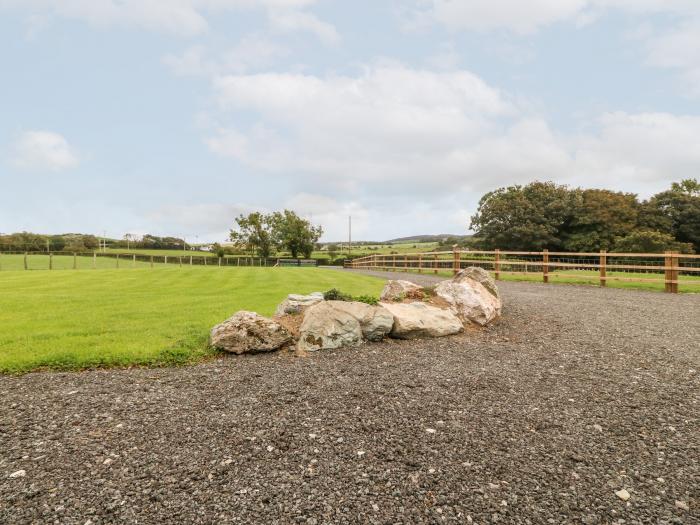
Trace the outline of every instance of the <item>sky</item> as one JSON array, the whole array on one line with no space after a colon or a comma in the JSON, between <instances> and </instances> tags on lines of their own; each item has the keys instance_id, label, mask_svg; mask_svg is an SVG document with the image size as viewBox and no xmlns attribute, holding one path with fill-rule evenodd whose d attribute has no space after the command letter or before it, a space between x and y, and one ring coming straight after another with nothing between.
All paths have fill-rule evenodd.
<instances>
[{"instance_id":1,"label":"sky","mask_svg":"<svg viewBox=\"0 0 700 525\"><path fill-rule=\"evenodd\" d=\"M0 0L0 232L31 231L46 233L81 232L121 237L126 233L183 236L201 241L224 241L239 213L291 209L325 228L324 241L346 240L348 216L353 216L353 239L380 240L417 234L468 233L469 221L483 193L504 186L546 179L573 186L610 188L647 197L675 181L700 175L700 0L239 0Z\"/></svg>"}]
</instances>

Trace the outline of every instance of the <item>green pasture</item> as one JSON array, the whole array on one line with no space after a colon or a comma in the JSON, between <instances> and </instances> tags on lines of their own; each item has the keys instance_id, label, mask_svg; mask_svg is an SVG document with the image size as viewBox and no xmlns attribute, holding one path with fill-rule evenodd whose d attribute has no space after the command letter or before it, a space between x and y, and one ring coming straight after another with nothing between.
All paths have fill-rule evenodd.
<instances>
[{"instance_id":1,"label":"green pasture","mask_svg":"<svg viewBox=\"0 0 700 525\"><path fill-rule=\"evenodd\" d=\"M256 268L173 267L87 271L26 271L0 272L0 372L15 373L41 369L78 369L90 367L176 364L189 362L210 354L207 341L210 328L242 308L266 315L272 314L277 304L289 293L306 293L336 288L355 295L379 295L384 281L372 277L351 273L313 268Z\"/></svg>"}]
</instances>

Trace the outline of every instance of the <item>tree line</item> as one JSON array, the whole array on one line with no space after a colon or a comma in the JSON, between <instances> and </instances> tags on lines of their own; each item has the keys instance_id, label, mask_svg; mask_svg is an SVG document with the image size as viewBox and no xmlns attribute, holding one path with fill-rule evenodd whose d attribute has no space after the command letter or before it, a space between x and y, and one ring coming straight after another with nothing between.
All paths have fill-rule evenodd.
<instances>
[{"instance_id":1,"label":"tree line","mask_svg":"<svg viewBox=\"0 0 700 525\"><path fill-rule=\"evenodd\" d=\"M537 182L500 188L486 194L480 199L477 211L471 219L470 228L476 233L470 244L474 247L489 249L536 251L547 249L557 251L586 252L604 250L622 252L662 252L668 250L690 253L700 252L700 183L695 179L685 179L646 200L640 200L636 194L600 189L572 188L550 182Z\"/></svg>"},{"instance_id":2,"label":"tree line","mask_svg":"<svg viewBox=\"0 0 700 525\"><path fill-rule=\"evenodd\" d=\"M235 219L235 226L230 232L230 240L240 248L256 253L259 257L270 257L278 251L288 251L294 259L301 255L306 258L310 258L323 232L322 226L315 226L309 221L298 216L295 212L288 210L266 214L259 212L254 212L247 215L242 214Z\"/></svg>"},{"instance_id":3,"label":"tree line","mask_svg":"<svg viewBox=\"0 0 700 525\"><path fill-rule=\"evenodd\" d=\"M53 235L46 235L27 232L15 233L0 235L0 250L5 251L21 251L34 252L38 251L55 252L59 251L74 252L90 251L98 248L100 242L95 235L72 233Z\"/></svg>"}]
</instances>

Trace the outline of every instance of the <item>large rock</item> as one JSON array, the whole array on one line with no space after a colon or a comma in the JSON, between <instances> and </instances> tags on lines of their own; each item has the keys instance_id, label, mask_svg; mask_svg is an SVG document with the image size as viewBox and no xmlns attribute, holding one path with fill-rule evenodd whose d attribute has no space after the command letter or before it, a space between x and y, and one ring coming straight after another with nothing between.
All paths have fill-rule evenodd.
<instances>
[{"instance_id":1,"label":"large rock","mask_svg":"<svg viewBox=\"0 0 700 525\"><path fill-rule=\"evenodd\" d=\"M334 349L346 346L354 346L362 342L363 334L359 320L344 309L337 307L335 303L342 303L342 301L323 301L306 309L301 327L298 348L303 351L315 351L325 349Z\"/></svg>"},{"instance_id":2,"label":"large rock","mask_svg":"<svg viewBox=\"0 0 700 525\"><path fill-rule=\"evenodd\" d=\"M275 313L276 316L280 316L288 314L300 314L307 308L323 301L325 296L320 292L314 292L308 295L291 294L281 303L278 306Z\"/></svg>"},{"instance_id":3,"label":"large rock","mask_svg":"<svg viewBox=\"0 0 700 525\"><path fill-rule=\"evenodd\" d=\"M385 337L391 332L394 321L393 315L385 308L381 306L375 306L360 302L350 301L329 301L334 308L341 310L357 319L360 324L361 330L364 338L369 341L379 341Z\"/></svg>"},{"instance_id":4,"label":"large rock","mask_svg":"<svg viewBox=\"0 0 700 525\"><path fill-rule=\"evenodd\" d=\"M263 317L254 312L246 311L239 311L230 318L212 329L210 339L211 345L221 350L237 354L252 352L266 352L276 350L293 341L292 335L280 324L272 320Z\"/></svg>"},{"instance_id":5,"label":"large rock","mask_svg":"<svg viewBox=\"0 0 700 525\"><path fill-rule=\"evenodd\" d=\"M460 333L463 329L463 324L453 312L419 302L411 303L381 303L394 317L394 324L390 336L402 339L409 339L425 337L440 337Z\"/></svg>"},{"instance_id":6,"label":"large rock","mask_svg":"<svg viewBox=\"0 0 700 525\"><path fill-rule=\"evenodd\" d=\"M435 287L435 294L448 303L457 316L464 321L473 322L483 326L489 323L499 316L501 311L501 301L489 292L484 285L470 278L462 278L458 281L454 280L443 281Z\"/></svg>"},{"instance_id":7,"label":"large rock","mask_svg":"<svg viewBox=\"0 0 700 525\"><path fill-rule=\"evenodd\" d=\"M389 280L384 287L380 296L381 301L401 301L407 298L413 298L418 299L422 293L422 287L409 281L401 280Z\"/></svg>"},{"instance_id":8,"label":"large rock","mask_svg":"<svg viewBox=\"0 0 700 525\"><path fill-rule=\"evenodd\" d=\"M494 296L500 300L500 294L495 281L487 271L479 267L469 267L458 272L453 279L454 282L461 282L466 279L471 279L480 283Z\"/></svg>"}]
</instances>

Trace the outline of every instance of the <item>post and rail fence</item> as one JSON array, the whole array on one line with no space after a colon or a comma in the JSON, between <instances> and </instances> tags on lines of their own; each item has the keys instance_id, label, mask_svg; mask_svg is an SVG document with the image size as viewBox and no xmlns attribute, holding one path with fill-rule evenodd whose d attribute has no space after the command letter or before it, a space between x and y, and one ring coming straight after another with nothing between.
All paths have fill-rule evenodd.
<instances>
[{"instance_id":1,"label":"post and rail fence","mask_svg":"<svg viewBox=\"0 0 700 525\"><path fill-rule=\"evenodd\" d=\"M222 257L186 254L180 255L160 255L125 253L84 252L0 252L0 271L7 270L30 270L103 269L173 267L203 266L216 267L243 267L316 266L316 260L308 259L274 258L267 258L252 256L226 256Z\"/></svg>"},{"instance_id":2,"label":"post and rail fence","mask_svg":"<svg viewBox=\"0 0 700 525\"><path fill-rule=\"evenodd\" d=\"M559 252L544 250L539 252L494 250L488 251L455 249L450 251L392 254L385 255L377 254L346 261L345 268L366 270L454 274L469 266L477 266L492 272L497 280L506 275L535 277L539 275L545 284L559 279L593 281L604 287L611 281L663 284L665 292L678 294L679 286L689 285L700 292L700 255L681 254L676 252L654 253L578 252Z\"/></svg>"}]
</instances>

